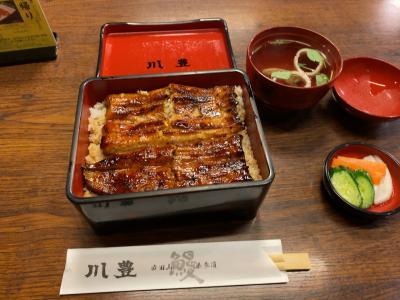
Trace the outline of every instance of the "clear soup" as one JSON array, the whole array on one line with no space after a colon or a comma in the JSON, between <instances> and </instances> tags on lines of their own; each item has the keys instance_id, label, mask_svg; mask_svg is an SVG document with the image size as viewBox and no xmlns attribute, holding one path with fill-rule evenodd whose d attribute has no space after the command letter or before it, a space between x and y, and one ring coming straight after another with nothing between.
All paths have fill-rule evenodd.
<instances>
[{"instance_id":1,"label":"clear soup","mask_svg":"<svg viewBox=\"0 0 400 300\"><path fill-rule=\"evenodd\" d=\"M326 55L321 51L304 42L288 39L271 39L266 41L253 51L252 56L252 60L258 70L270 79L278 83L290 86L299 87L306 87L304 88L319 86L327 83L333 78L333 69L329 63Z\"/></svg>"}]
</instances>

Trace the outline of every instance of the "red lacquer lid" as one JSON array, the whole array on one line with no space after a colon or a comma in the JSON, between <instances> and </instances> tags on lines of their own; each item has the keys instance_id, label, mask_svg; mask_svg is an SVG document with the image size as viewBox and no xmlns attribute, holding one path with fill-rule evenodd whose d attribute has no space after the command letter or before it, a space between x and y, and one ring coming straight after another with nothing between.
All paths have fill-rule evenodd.
<instances>
[{"instance_id":1,"label":"red lacquer lid","mask_svg":"<svg viewBox=\"0 0 400 300\"><path fill-rule=\"evenodd\" d=\"M145 74L168 73L198 71L228 69L236 68L226 23L223 19L202 19L190 21L169 23L108 23L103 25L101 30L97 75L101 77Z\"/></svg>"},{"instance_id":2,"label":"red lacquer lid","mask_svg":"<svg viewBox=\"0 0 400 300\"><path fill-rule=\"evenodd\" d=\"M356 116L369 120L375 120L386 121L400 118L400 69L393 65L380 59L365 57L356 57L344 61L343 69L341 74L336 80L334 84L334 90L337 101L349 112Z\"/></svg>"}]
</instances>

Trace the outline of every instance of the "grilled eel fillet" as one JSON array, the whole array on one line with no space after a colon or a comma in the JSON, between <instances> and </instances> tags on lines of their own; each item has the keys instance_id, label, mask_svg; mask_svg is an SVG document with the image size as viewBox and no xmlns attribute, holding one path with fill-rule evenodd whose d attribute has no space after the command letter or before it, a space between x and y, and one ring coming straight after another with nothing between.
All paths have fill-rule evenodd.
<instances>
[{"instance_id":1,"label":"grilled eel fillet","mask_svg":"<svg viewBox=\"0 0 400 300\"><path fill-rule=\"evenodd\" d=\"M83 171L87 188L97 194L112 194L164 189L219 183L227 183L252 179L248 170L241 145L241 137L238 133L244 129L236 110L236 101L233 86L218 86L207 89L171 84L167 87L147 92L140 92L133 94L109 95L106 100L106 123L103 129L101 147L107 158L97 163L84 166Z\"/></svg>"},{"instance_id":2,"label":"grilled eel fillet","mask_svg":"<svg viewBox=\"0 0 400 300\"><path fill-rule=\"evenodd\" d=\"M133 94L110 95L106 100L106 123L103 129L103 135L101 144L104 154L108 155L133 151L150 144L159 145L171 142L195 140L208 138L214 136L225 136L237 133L244 128L236 112L236 101L233 86L219 86L209 89L190 87L171 83L168 87L147 92L140 92Z\"/></svg>"},{"instance_id":3,"label":"grilled eel fillet","mask_svg":"<svg viewBox=\"0 0 400 300\"><path fill-rule=\"evenodd\" d=\"M241 135L232 135L227 138L223 137L215 138L205 141L199 141L181 142L177 144L170 144L163 146L148 146L129 153L110 156L97 163L84 166L83 170L87 188L97 194L113 194L154 190L222 183L252 180L249 174L241 144Z\"/></svg>"}]
</instances>

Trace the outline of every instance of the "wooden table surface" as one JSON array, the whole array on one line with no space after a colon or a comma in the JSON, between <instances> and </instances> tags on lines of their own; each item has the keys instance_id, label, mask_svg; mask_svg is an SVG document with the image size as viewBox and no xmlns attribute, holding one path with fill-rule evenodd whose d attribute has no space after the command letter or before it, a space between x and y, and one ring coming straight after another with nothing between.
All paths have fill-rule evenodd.
<instances>
[{"instance_id":1,"label":"wooden table surface","mask_svg":"<svg viewBox=\"0 0 400 300\"><path fill-rule=\"evenodd\" d=\"M344 58L359 56L378 57L400 67L400 0L374 1L209 1L149 1L81 1L75 0L63 1L41 0L42 5L53 30L59 35L59 56L56 61L0 68L0 270L0 299L47 299L58 298L67 248L98 247L168 243L268 239L281 238L285 252L304 251L311 255L312 271L291 273L287 284L131 292L63 297L67 299L110 299L313 299L400 299L400 215L369 223L347 217L331 205L321 186L322 164L330 149L340 143L357 140L377 145L400 158L400 121L377 125L367 125L346 115L327 97L308 113L282 120L267 119L263 121L276 172L275 180L255 219L251 222L215 220L186 219L133 225L120 231L97 234L65 196L65 186L78 89L83 80L94 75L97 59L100 25L110 21L154 22L184 20L209 17L221 17L227 21L234 53L240 69L245 69L246 48L252 36L264 28L284 25L305 27L325 35L337 45Z\"/></svg>"}]
</instances>

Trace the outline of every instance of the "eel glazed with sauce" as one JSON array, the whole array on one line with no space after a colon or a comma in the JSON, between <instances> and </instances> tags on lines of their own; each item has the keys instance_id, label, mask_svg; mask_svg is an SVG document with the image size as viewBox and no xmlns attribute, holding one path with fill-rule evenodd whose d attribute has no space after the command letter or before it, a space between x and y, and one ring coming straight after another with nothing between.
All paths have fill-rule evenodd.
<instances>
[{"instance_id":1,"label":"eel glazed with sauce","mask_svg":"<svg viewBox=\"0 0 400 300\"><path fill-rule=\"evenodd\" d=\"M96 194L114 194L155 190L253 180L261 179L258 167L253 155L244 123L244 110L240 88L231 86L216 86L212 88L195 88L171 83L168 87L146 92L140 91L130 94L119 94L109 95L103 103L92 108L89 120L90 141L89 154L83 167L83 172L87 189Z\"/></svg>"}]
</instances>

